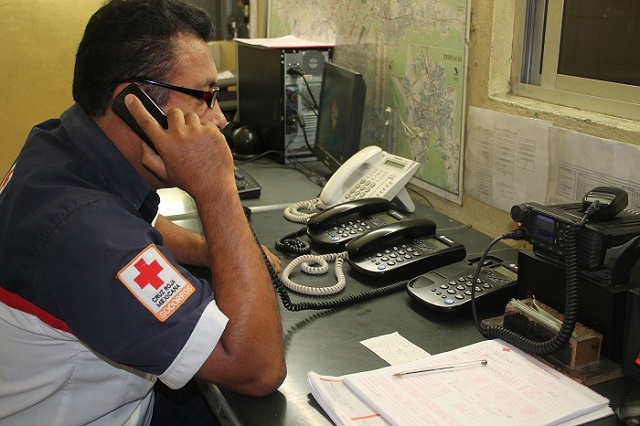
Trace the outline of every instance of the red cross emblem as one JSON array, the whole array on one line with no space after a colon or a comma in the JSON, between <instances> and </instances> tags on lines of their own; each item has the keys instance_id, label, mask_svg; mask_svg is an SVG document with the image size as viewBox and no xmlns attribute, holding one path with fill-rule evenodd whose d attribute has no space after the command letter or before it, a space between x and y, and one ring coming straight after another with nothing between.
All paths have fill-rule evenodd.
<instances>
[{"instance_id":1,"label":"red cross emblem","mask_svg":"<svg viewBox=\"0 0 640 426\"><path fill-rule=\"evenodd\" d=\"M144 307L152 313L158 321L164 322L174 314L197 290L193 284L181 274L180 270L165 258L157 246L151 244L137 255L122 269L118 273L118 278Z\"/></svg>"},{"instance_id":2,"label":"red cross emblem","mask_svg":"<svg viewBox=\"0 0 640 426\"><path fill-rule=\"evenodd\" d=\"M157 260L153 260L150 264L147 264L145 260L141 258L133 265L140 273L134 280L140 287L140 288L144 288L145 286L150 285L156 289L156 290L164 284L163 280L157 275L163 270L163 269Z\"/></svg>"}]
</instances>

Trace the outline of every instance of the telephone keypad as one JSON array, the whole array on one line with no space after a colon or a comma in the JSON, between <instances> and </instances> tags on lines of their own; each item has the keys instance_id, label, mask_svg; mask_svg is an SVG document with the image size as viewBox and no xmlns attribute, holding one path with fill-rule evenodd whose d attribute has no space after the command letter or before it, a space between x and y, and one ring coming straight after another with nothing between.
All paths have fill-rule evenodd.
<instances>
[{"instance_id":1,"label":"telephone keypad","mask_svg":"<svg viewBox=\"0 0 640 426\"><path fill-rule=\"evenodd\" d=\"M371 198L371 202L353 213L348 208L345 214L335 216L331 214L314 224L308 223L307 234L314 244L325 248L342 249L350 240L375 230L407 219L404 215L394 210L389 208L390 203L386 200L380 199L385 202L375 201L379 199ZM310 222L315 218L322 216L325 212L331 212L331 208L311 218ZM355 203L363 203L365 199ZM378 208L382 209L376 212Z\"/></svg>"},{"instance_id":2,"label":"telephone keypad","mask_svg":"<svg viewBox=\"0 0 640 426\"><path fill-rule=\"evenodd\" d=\"M351 239L355 237L363 234L381 226L387 225L388 223L379 220L374 216L364 218L333 226L324 231L324 233L331 241L336 243L347 239Z\"/></svg>"},{"instance_id":3,"label":"telephone keypad","mask_svg":"<svg viewBox=\"0 0 640 426\"><path fill-rule=\"evenodd\" d=\"M464 300L471 297L472 293L471 289L472 285L473 275L468 273L466 276L459 276L456 280L452 280L447 283L442 283L437 287L433 287L430 291L443 300L444 303L448 305L455 303L451 298L452 297L458 300ZM482 293L485 290L493 289L492 283L483 281L480 277L476 282L475 291L476 294ZM483 267L484 274L492 272ZM500 280L509 281L501 278Z\"/></svg>"},{"instance_id":4,"label":"telephone keypad","mask_svg":"<svg viewBox=\"0 0 640 426\"><path fill-rule=\"evenodd\" d=\"M354 200L367 197L378 196L382 196L393 183L393 179L397 176L396 175L385 170L375 169L362 178L353 186L345 196L345 200ZM382 188L378 188L380 183L389 180L390 178L391 182ZM376 190L377 188L379 193L378 195L372 194L372 191Z\"/></svg>"},{"instance_id":5,"label":"telephone keypad","mask_svg":"<svg viewBox=\"0 0 640 426\"><path fill-rule=\"evenodd\" d=\"M510 298L515 291L515 286L517 282L517 264L504 265L497 257L485 262L485 266L481 267L479 276L474 285L473 280L477 266L476 261L464 261L427 272L417 277L409 283L408 290L411 295L428 306L438 310L452 312L464 306L468 306L472 295L472 286L475 293L475 298L485 301L506 299Z\"/></svg>"},{"instance_id":6,"label":"telephone keypad","mask_svg":"<svg viewBox=\"0 0 640 426\"><path fill-rule=\"evenodd\" d=\"M425 271L451 263L464 258L465 254L464 246L442 235L429 235L422 238L415 235L404 235L388 238L386 242L382 241L376 249L374 244L358 253L347 247L349 254L347 259L352 268L360 273L390 280L395 279L405 279L417 276Z\"/></svg>"},{"instance_id":7,"label":"telephone keypad","mask_svg":"<svg viewBox=\"0 0 640 426\"><path fill-rule=\"evenodd\" d=\"M379 252L365 258L375 265L377 270L382 271L399 263L433 253L438 251L437 247L425 241L416 240L411 243L413 247L408 244L404 244L387 249L383 253Z\"/></svg>"}]
</instances>

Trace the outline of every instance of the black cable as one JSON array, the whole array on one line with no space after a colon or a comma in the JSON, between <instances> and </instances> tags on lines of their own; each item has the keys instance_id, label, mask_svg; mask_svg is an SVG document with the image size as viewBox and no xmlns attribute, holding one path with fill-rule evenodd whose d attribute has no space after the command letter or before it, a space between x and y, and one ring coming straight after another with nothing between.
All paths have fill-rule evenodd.
<instances>
[{"instance_id":1,"label":"black cable","mask_svg":"<svg viewBox=\"0 0 640 426\"><path fill-rule=\"evenodd\" d=\"M475 305L475 289L484 259L493 245L503 239L522 239L525 231L521 228L494 239L480 259L473 278L471 301L474 320L479 331L485 338L499 338L533 355L546 355L557 351L569 342L577 323L578 303L578 276L577 241L579 232L589 217L599 209L599 204L596 200L587 210L579 223L571 223L568 227L565 243L565 304L564 319L559 331L555 336L545 341L536 341L525 337L513 331L500 326L488 326L483 329L478 320Z\"/></svg>"},{"instance_id":2,"label":"black cable","mask_svg":"<svg viewBox=\"0 0 640 426\"><path fill-rule=\"evenodd\" d=\"M311 106L311 104L313 100L309 98L302 92L298 91L298 94L307 105ZM311 110L316 117L318 116L318 111L312 106Z\"/></svg>"},{"instance_id":3,"label":"black cable","mask_svg":"<svg viewBox=\"0 0 640 426\"><path fill-rule=\"evenodd\" d=\"M306 124L302 116L298 114L297 116L298 118L298 125L302 131L304 140L307 147L310 153L313 153L313 149L309 142L306 130Z\"/></svg>"},{"instance_id":4,"label":"black cable","mask_svg":"<svg viewBox=\"0 0 640 426\"><path fill-rule=\"evenodd\" d=\"M311 249L310 244L296 237L306 234L306 227L301 228L301 229L291 232L276 240L275 245L276 249L288 253L297 255L301 255L310 253Z\"/></svg>"},{"instance_id":5,"label":"black cable","mask_svg":"<svg viewBox=\"0 0 640 426\"><path fill-rule=\"evenodd\" d=\"M305 176L308 180L318 185L318 179L321 177L316 173L308 166L304 162L299 160L294 156L289 156L284 156L289 162L293 169L299 172Z\"/></svg>"},{"instance_id":6,"label":"black cable","mask_svg":"<svg viewBox=\"0 0 640 426\"><path fill-rule=\"evenodd\" d=\"M319 111L319 106L307 81L304 75L305 74L300 74L303 80L311 98L313 102L315 110L318 111Z\"/></svg>"},{"instance_id":7,"label":"black cable","mask_svg":"<svg viewBox=\"0 0 640 426\"><path fill-rule=\"evenodd\" d=\"M290 311L315 310L336 309L351 305L360 302L373 299L406 288L408 280L398 282L374 289L374 290L359 293L338 299L320 302L309 302L293 303L289 296L286 288L280 279L277 275L271 275L274 279L273 284L281 299L284 307Z\"/></svg>"},{"instance_id":8,"label":"black cable","mask_svg":"<svg viewBox=\"0 0 640 426\"><path fill-rule=\"evenodd\" d=\"M303 80L306 88L313 102L315 110L318 111L319 107L314 95L313 94L304 74L298 67L292 67L287 70L288 75L295 75L300 76Z\"/></svg>"},{"instance_id":9,"label":"black cable","mask_svg":"<svg viewBox=\"0 0 640 426\"><path fill-rule=\"evenodd\" d=\"M290 311L296 312L304 310L323 310L336 309L351 305L359 302L373 299L405 288L408 284L408 280L398 282L377 288L373 290L359 293L333 300L320 302L311 302L293 303L290 298L286 287L274 269L254 232L254 237L262 254L266 266L272 279L272 283L282 302L284 307ZM303 227L301 230L295 231L292 235L307 229Z\"/></svg>"},{"instance_id":10,"label":"black cable","mask_svg":"<svg viewBox=\"0 0 640 426\"><path fill-rule=\"evenodd\" d=\"M256 163L262 167L275 169L276 168L288 169L292 168L302 174L311 182L319 186L323 187L325 177L316 173L304 163L297 161L293 158L289 158L281 151L273 150L269 150L248 159L244 159L236 162L237 165L241 166L250 163ZM281 156L285 159L289 159L290 161L288 165L272 166L271 163L261 163L257 161L271 154L277 154ZM302 170L301 166L307 170Z\"/></svg>"},{"instance_id":11,"label":"black cable","mask_svg":"<svg viewBox=\"0 0 640 426\"><path fill-rule=\"evenodd\" d=\"M269 150L264 152L263 152L250 157L251 158L247 158L237 159L237 165L241 165L249 163L254 162L265 157L273 154L277 154L285 158L285 156L284 152L276 150Z\"/></svg>"},{"instance_id":12,"label":"black cable","mask_svg":"<svg viewBox=\"0 0 640 426\"><path fill-rule=\"evenodd\" d=\"M300 69L296 67L292 67L287 70L287 74L299 76L303 79L306 88L313 102L313 111L316 116L318 115L318 111L319 109L318 104L304 75ZM297 126L302 130L304 141L308 149L311 154L313 153L313 149L309 142L306 130L306 124L304 118L300 113L295 114ZM304 102L305 98L303 93L298 89L297 95L301 97Z\"/></svg>"}]
</instances>

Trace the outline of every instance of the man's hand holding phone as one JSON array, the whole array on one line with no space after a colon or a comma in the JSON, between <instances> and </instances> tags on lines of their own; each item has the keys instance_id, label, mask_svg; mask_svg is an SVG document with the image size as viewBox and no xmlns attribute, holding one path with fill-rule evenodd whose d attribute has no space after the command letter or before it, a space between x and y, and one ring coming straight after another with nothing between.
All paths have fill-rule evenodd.
<instances>
[{"instance_id":1,"label":"man's hand holding phone","mask_svg":"<svg viewBox=\"0 0 640 426\"><path fill-rule=\"evenodd\" d=\"M186 114L176 107L169 110L166 117L168 126L166 131L162 126L146 108L138 97L128 93L124 98L126 107L144 134L152 141L155 151L150 146L144 147L143 162L144 166L166 184L178 186L195 198L212 190L214 185L218 190L223 183L228 184L230 189L236 191L233 169L233 158L223 135L213 123L202 123L197 114L190 112Z\"/></svg>"}]
</instances>

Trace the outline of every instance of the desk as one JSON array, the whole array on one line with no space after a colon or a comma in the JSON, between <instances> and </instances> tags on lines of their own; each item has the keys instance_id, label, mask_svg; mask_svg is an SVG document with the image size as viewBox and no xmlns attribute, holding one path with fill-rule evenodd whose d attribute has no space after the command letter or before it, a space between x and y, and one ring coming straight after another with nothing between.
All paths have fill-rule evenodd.
<instances>
[{"instance_id":1,"label":"desk","mask_svg":"<svg viewBox=\"0 0 640 426\"><path fill-rule=\"evenodd\" d=\"M435 313L416 302L403 290L392 294L360 303L335 311L312 311L290 312L281 307L288 372L288 376L278 391L266 397L258 398L245 396L209 385L210 399L224 423L232 424L285 425L323 425L331 422L309 393L306 381L307 373L312 370L321 374L337 376L387 366L386 362L358 342L365 339L398 331L405 338L433 354L447 351L483 340L469 314L450 317ZM288 232L298 229L303 225L288 222L283 216L281 205L317 196L319 188L297 172L279 166L274 174L274 163L264 167L248 164L242 166L263 185L262 198L244 203L252 208L252 227L263 244L279 255L285 266L292 258L276 251L274 247L275 240ZM492 239L430 208L419 206L413 217L426 217L435 221L440 232L464 244L468 254L483 252ZM615 408L632 384L630 379L621 379L593 387L611 400L611 406ZM376 284L369 279L353 275L346 265L347 286L341 294L329 297L336 298L376 288ZM192 229L198 229L197 218L181 215L175 222ZM503 245L498 248L500 256L509 261L516 259L517 252ZM308 297L289 292L293 302L325 299ZM330 275L308 279L332 284L334 277ZM616 418L601 419L598 424L616 424ZM481 317L490 317L502 313L498 311L481 312ZM271 192L280 194L272 198Z\"/></svg>"},{"instance_id":2,"label":"desk","mask_svg":"<svg viewBox=\"0 0 640 426\"><path fill-rule=\"evenodd\" d=\"M268 160L262 160L258 163L249 163L239 164L241 168L251 175L262 187L260 198L243 200L243 205L250 208L253 214L268 211L283 211L285 207L297 201L315 198L319 195L321 188L295 169L290 165L284 165ZM195 226L197 230L199 225L192 220L198 218L194 202L187 194L176 188L158 190L161 199L160 208L160 213L172 220L185 220L181 224L187 227ZM297 165L323 176L329 172L324 165L318 162L313 162Z\"/></svg>"}]
</instances>

